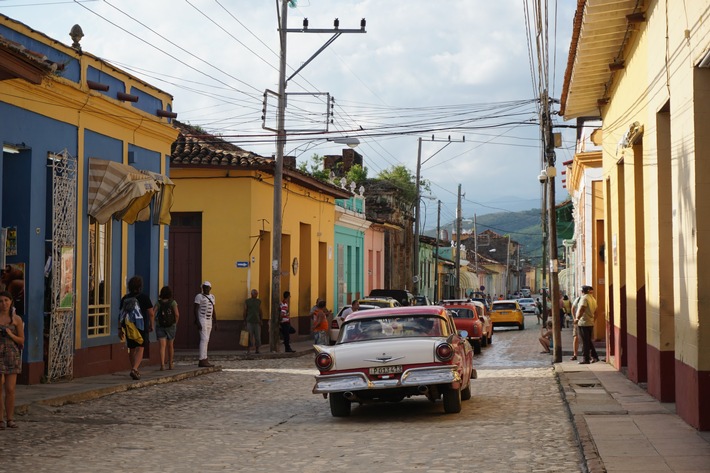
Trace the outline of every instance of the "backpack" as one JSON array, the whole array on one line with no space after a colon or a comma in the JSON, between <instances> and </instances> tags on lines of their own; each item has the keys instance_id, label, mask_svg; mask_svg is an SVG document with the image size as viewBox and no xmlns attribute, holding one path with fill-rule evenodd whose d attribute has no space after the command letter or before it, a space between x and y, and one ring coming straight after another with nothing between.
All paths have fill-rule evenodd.
<instances>
[{"instance_id":1,"label":"backpack","mask_svg":"<svg viewBox=\"0 0 710 473\"><path fill-rule=\"evenodd\" d=\"M136 297L126 297L123 301L119 317L119 321L123 326L127 322L134 324L138 330L144 330L144 320Z\"/></svg>"},{"instance_id":2,"label":"backpack","mask_svg":"<svg viewBox=\"0 0 710 473\"><path fill-rule=\"evenodd\" d=\"M157 320L159 327L170 327L176 323L176 318L174 312L172 308L173 301L172 299L165 303L162 301L158 301Z\"/></svg>"}]
</instances>

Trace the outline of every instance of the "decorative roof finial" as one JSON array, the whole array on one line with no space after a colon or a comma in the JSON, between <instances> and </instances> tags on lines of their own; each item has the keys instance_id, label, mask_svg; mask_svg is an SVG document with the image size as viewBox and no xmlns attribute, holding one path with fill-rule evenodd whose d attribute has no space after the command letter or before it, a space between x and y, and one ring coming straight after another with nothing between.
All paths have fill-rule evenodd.
<instances>
[{"instance_id":1,"label":"decorative roof finial","mask_svg":"<svg viewBox=\"0 0 710 473\"><path fill-rule=\"evenodd\" d=\"M82 50L79 43L84 35L81 27L76 23L71 29L69 34L73 42L72 47L80 52Z\"/></svg>"}]
</instances>

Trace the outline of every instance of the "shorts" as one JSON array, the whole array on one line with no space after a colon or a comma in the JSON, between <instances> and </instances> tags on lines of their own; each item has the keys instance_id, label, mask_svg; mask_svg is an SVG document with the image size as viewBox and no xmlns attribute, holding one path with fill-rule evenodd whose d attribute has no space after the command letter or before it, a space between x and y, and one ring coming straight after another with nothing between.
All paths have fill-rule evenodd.
<instances>
[{"instance_id":1,"label":"shorts","mask_svg":"<svg viewBox=\"0 0 710 473\"><path fill-rule=\"evenodd\" d=\"M156 335L158 339L163 339L174 340L176 335L176 324L166 327L161 327L159 324L156 328Z\"/></svg>"}]
</instances>

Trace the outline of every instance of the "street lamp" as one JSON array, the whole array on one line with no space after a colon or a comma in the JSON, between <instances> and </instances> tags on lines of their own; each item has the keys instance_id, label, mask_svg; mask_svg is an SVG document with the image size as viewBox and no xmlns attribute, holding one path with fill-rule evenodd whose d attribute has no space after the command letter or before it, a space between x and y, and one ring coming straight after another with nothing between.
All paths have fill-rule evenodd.
<instances>
[{"instance_id":1,"label":"street lamp","mask_svg":"<svg viewBox=\"0 0 710 473\"><path fill-rule=\"evenodd\" d=\"M357 147L360 143L359 139L355 137L341 137L337 138L329 138L326 140L338 144L342 144L347 146L353 149Z\"/></svg>"}]
</instances>

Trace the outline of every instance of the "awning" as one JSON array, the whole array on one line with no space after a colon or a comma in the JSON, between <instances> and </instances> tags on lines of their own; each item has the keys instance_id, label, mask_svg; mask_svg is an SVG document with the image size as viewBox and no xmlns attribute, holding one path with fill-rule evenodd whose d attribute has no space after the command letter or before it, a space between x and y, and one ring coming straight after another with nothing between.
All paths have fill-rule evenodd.
<instances>
[{"instance_id":1,"label":"awning","mask_svg":"<svg viewBox=\"0 0 710 473\"><path fill-rule=\"evenodd\" d=\"M170 224L170 215L169 211L172 204L172 190L174 185L168 177L148 171L140 171L128 165L111 161L95 158L89 158L89 166L88 213L100 223L105 223L112 217L131 223L150 220L150 202L155 196L154 211L154 222L165 224Z\"/></svg>"},{"instance_id":2,"label":"awning","mask_svg":"<svg viewBox=\"0 0 710 473\"><path fill-rule=\"evenodd\" d=\"M478 290L479 286L476 274L464 271L460 271L460 288L465 289L474 290Z\"/></svg>"}]
</instances>

